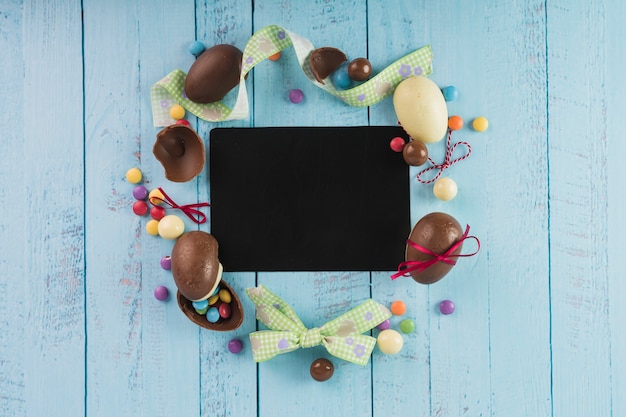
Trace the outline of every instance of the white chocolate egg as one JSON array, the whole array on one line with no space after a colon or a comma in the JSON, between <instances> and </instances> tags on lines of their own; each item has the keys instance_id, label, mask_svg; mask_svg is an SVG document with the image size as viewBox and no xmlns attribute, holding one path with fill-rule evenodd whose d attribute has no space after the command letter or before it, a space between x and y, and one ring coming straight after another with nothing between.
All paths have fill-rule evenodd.
<instances>
[{"instance_id":1,"label":"white chocolate egg","mask_svg":"<svg viewBox=\"0 0 626 417\"><path fill-rule=\"evenodd\" d=\"M406 132L414 139L426 143L438 142L445 137L447 131L448 113L444 97L439 88L432 80L422 76L413 76L402 81L397 87L394 93L393 100L394 107L398 120Z\"/></svg>"}]
</instances>

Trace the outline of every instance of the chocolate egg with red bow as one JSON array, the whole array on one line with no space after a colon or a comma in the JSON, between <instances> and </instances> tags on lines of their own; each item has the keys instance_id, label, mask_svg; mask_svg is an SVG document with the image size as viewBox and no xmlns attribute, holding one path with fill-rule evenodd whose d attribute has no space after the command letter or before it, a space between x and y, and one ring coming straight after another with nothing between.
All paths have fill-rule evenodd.
<instances>
[{"instance_id":1,"label":"chocolate egg with red bow","mask_svg":"<svg viewBox=\"0 0 626 417\"><path fill-rule=\"evenodd\" d=\"M440 212L434 212L426 215L417 222L410 233L409 241L426 250L421 250L407 243L405 257L406 261L428 262L436 258L430 253L447 256L454 255L459 255L462 249L462 241L449 253L445 254L463 238L464 231L458 221L448 214ZM440 280L451 270L454 265L440 260L423 269L409 272L411 276L416 282L424 284L431 284ZM457 257L453 256L449 260L456 263Z\"/></svg>"}]
</instances>

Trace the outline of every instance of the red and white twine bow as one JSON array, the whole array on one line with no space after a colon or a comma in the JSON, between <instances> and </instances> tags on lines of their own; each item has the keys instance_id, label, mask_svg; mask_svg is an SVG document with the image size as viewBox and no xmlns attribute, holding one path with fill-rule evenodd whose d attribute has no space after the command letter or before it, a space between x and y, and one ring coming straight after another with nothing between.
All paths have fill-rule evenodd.
<instances>
[{"instance_id":1,"label":"red and white twine bow","mask_svg":"<svg viewBox=\"0 0 626 417\"><path fill-rule=\"evenodd\" d=\"M474 236L468 236L470 228L468 224L464 233L458 241L442 254L438 254L428 249L421 246L410 240L407 240L407 244L419 251L432 257L432 258L425 261L421 261L413 260L401 262L398 267L398 272L390 276L392 280L394 280L400 277L408 277L413 271L421 272L425 270L436 263L441 262L451 265L456 265L456 258L463 257L468 257L476 255L480 249L480 242L478 238ZM475 252L468 254L454 254L454 252L466 239L471 239L475 240L477 244L477 248Z\"/></svg>"},{"instance_id":2,"label":"red and white twine bow","mask_svg":"<svg viewBox=\"0 0 626 417\"><path fill-rule=\"evenodd\" d=\"M443 163L437 164L428 156L428 161L433 165L419 172L416 177L417 181L424 184L428 184L437 180L442 174L444 170L461 161L469 157L471 153L471 147L469 143L465 141L460 141L451 146L451 141L452 131L451 128L448 132L445 157ZM456 159L452 159L452 156L458 145L464 145L467 149L466 153ZM437 174L433 178L426 180L422 179L422 175L434 170L438 170Z\"/></svg>"},{"instance_id":3,"label":"red and white twine bow","mask_svg":"<svg viewBox=\"0 0 626 417\"><path fill-rule=\"evenodd\" d=\"M153 200L160 203L164 202L172 208L181 210L188 217L197 224L204 224L207 220L206 215L197 208L206 207L210 207L210 204L208 202L198 203L183 205L179 205L170 198L160 186L158 189L164 197L162 198L155 196L150 197L150 202L154 204Z\"/></svg>"}]
</instances>

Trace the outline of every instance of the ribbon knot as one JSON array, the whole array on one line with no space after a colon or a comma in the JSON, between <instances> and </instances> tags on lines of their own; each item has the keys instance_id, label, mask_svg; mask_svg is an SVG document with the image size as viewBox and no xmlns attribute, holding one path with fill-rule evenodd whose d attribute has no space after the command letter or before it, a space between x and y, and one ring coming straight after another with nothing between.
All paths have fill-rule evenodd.
<instances>
[{"instance_id":1,"label":"ribbon knot","mask_svg":"<svg viewBox=\"0 0 626 417\"><path fill-rule=\"evenodd\" d=\"M320 345L323 341L323 337L319 328L313 328L311 329L305 330L304 334L301 337L301 348L308 348Z\"/></svg>"},{"instance_id":2,"label":"ribbon knot","mask_svg":"<svg viewBox=\"0 0 626 417\"><path fill-rule=\"evenodd\" d=\"M412 260L402 262L399 264L397 272L390 276L392 280L402 277L406 277L410 276L410 272L416 271L421 272L438 262L454 265L456 264L456 259L462 257L470 257L476 255L480 249L480 240L475 236L468 236L470 228L468 224L464 233L458 241L451 246L448 250L441 254L438 254L428 249L421 246L410 240L407 240L407 244L419 251L432 257L432 258L424 261ZM463 254L453 254L456 250L464 241L470 239L474 239L477 245L477 249L473 253Z\"/></svg>"},{"instance_id":3,"label":"ribbon knot","mask_svg":"<svg viewBox=\"0 0 626 417\"><path fill-rule=\"evenodd\" d=\"M391 313L387 308L371 299L366 301L359 306L343 314L320 327L307 329L290 306L283 300L261 285L260 287L246 289L246 293L256 306L257 319L271 329L252 332L250 337L253 359L257 362L268 360L279 354L286 353L301 348L308 348L320 345L324 346L331 355L361 365L365 365L376 343L376 339L363 333L372 329L390 317Z\"/></svg>"},{"instance_id":4,"label":"ribbon knot","mask_svg":"<svg viewBox=\"0 0 626 417\"><path fill-rule=\"evenodd\" d=\"M179 209L189 218L196 224L204 224L207 220L206 215L197 208L206 207L210 207L210 204L208 202L198 203L183 205L178 205L175 201L168 196L160 186L158 189L164 197L162 198L155 196L150 197L150 202L153 204L165 203L174 209Z\"/></svg>"},{"instance_id":5,"label":"ribbon knot","mask_svg":"<svg viewBox=\"0 0 626 417\"><path fill-rule=\"evenodd\" d=\"M469 157L471 153L471 147L469 143L464 141L460 141L451 146L451 142L452 130L449 128L446 145L446 151L444 160L441 164L437 164L428 156L428 161L433 165L419 172L416 177L417 181L424 184L428 184L437 180L443 173L446 169L459 162ZM457 158L452 159L452 156L459 145L462 145L466 147L466 153ZM434 170L439 170L433 178L426 180L422 179L422 175Z\"/></svg>"}]
</instances>

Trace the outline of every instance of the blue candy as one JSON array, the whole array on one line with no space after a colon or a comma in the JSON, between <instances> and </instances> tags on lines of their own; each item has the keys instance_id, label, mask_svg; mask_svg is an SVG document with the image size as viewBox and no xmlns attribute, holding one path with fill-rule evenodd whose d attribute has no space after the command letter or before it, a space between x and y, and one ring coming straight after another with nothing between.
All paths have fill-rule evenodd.
<instances>
[{"instance_id":1,"label":"blue candy","mask_svg":"<svg viewBox=\"0 0 626 417\"><path fill-rule=\"evenodd\" d=\"M206 316L208 321L211 323L215 323L220 319L220 315L218 309L215 307L210 307L207 312Z\"/></svg>"},{"instance_id":2,"label":"blue candy","mask_svg":"<svg viewBox=\"0 0 626 417\"><path fill-rule=\"evenodd\" d=\"M197 310L205 310L209 305L208 300L204 300L200 301L196 301L192 302L192 306Z\"/></svg>"},{"instance_id":3,"label":"blue candy","mask_svg":"<svg viewBox=\"0 0 626 417\"><path fill-rule=\"evenodd\" d=\"M197 56L204 52L206 48L204 44L202 42L198 41L194 41L190 43L189 47L189 51L192 55Z\"/></svg>"},{"instance_id":4,"label":"blue candy","mask_svg":"<svg viewBox=\"0 0 626 417\"><path fill-rule=\"evenodd\" d=\"M348 66L347 62L343 62L330 76L332 82L336 89L340 90L344 90L348 89L352 87L353 81L348 74Z\"/></svg>"},{"instance_id":5,"label":"blue candy","mask_svg":"<svg viewBox=\"0 0 626 417\"><path fill-rule=\"evenodd\" d=\"M445 101L453 101L457 99L458 95L458 90L453 86L449 86L442 89L442 93L444 97Z\"/></svg>"}]
</instances>

